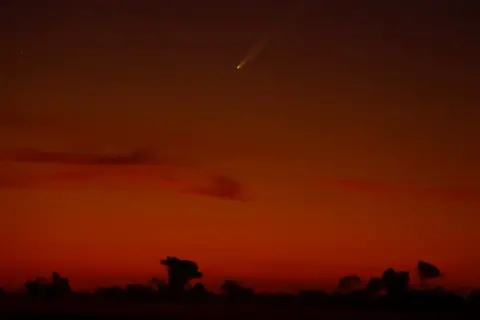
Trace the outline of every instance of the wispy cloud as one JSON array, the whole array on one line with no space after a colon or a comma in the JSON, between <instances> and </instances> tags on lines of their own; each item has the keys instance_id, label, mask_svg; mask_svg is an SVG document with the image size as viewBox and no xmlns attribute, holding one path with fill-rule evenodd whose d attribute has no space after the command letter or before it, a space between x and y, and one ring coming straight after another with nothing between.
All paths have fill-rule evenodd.
<instances>
[{"instance_id":1,"label":"wispy cloud","mask_svg":"<svg viewBox=\"0 0 480 320\"><path fill-rule=\"evenodd\" d=\"M207 196L212 197L228 199L232 200L245 201L245 197L244 190L243 186L237 181L229 177L222 175L220 175L213 178L208 184L188 189L188 192L194 194Z\"/></svg>"},{"instance_id":2,"label":"wispy cloud","mask_svg":"<svg viewBox=\"0 0 480 320\"><path fill-rule=\"evenodd\" d=\"M153 150L145 149L138 149L126 154L90 154L74 153L48 152L33 150L25 150L10 152L5 152L0 155L0 160L13 162L34 163L44 163L68 165L164 165L168 163L167 159L157 157Z\"/></svg>"},{"instance_id":3,"label":"wispy cloud","mask_svg":"<svg viewBox=\"0 0 480 320\"><path fill-rule=\"evenodd\" d=\"M113 186L118 185L160 187L169 189L180 194L191 194L238 201L245 201L245 188L240 182L233 178L220 173L214 173L206 177L186 179L184 173L188 171L196 176L197 168L190 163L165 156L159 157L152 149L139 149L123 154L90 154L51 152L28 150L0 153L0 161L18 164L50 164L60 166L55 172L46 173L12 172L5 170L0 170L0 188L58 188L100 184ZM459 201L480 201L480 187L472 186L450 187L430 187L419 185L408 185L364 179L354 179L336 178L326 176L317 180L322 187L338 189L359 194L368 194L378 196L400 196L405 195L417 197Z\"/></svg>"},{"instance_id":4,"label":"wispy cloud","mask_svg":"<svg viewBox=\"0 0 480 320\"><path fill-rule=\"evenodd\" d=\"M229 200L245 200L242 195L242 184L233 178L220 174L214 174L207 177L186 179L177 177L184 176L187 171L195 175L196 168L183 161L169 157L157 157L153 150L145 149L139 149L126 154L86 154L53 152L31 151L3 152L0 156L0 161L16 164L39 164L54 165L55 171L41 172L21 171L17 170L13 173L6 169L0 171L0 188L6 189L19 188L64 188L93 185L120 186L142 186L166 188L180 194L193 194Z\"/></svg>"},{"instance_id":5,"label":"wispy cloud","mask_svg":"<svg viewBox=\"0 0 480 320\"><path fill-rule=\"evenodd\" d=\"M390 196L407 195L426 198L436 198L463 201L480 201L480 187L474 186L470 186L452 187L448 186L440 187L429 187L420 185L406 184L398 184L371 180L363 179L341 179L325 177L319 180L319 183L325 186L342 189L348 191L359 193Z\"/></svg>"}]
</instances>

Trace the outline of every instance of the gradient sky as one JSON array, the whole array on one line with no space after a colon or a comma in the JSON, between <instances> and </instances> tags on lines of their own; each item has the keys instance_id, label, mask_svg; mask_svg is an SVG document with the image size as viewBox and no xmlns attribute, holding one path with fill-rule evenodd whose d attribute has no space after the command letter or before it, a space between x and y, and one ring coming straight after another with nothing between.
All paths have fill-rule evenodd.
<instances>
[{"instance_id":1,"label":"gradient sky","mask_svg":"<svg viewBox=\"0 0 480 320\"><path fill-rule=\"evenodd\" d=\"M169 254L197 261L212 287L224 278L241 279L258 288L282 288L333 284L340 275L356 273L365 278L380 274L387 266L412 271L418 258L437 264L452 284L480 285L480 177L479 16L472 1L302 1L10 1L1 1L2 59L0 127L0 286L19 287L28 278L56 271L70 278L75 288L90 288L102 284L144 280L164 272L158 261ZM234 68L263 38L269 38L266 47L240 70Z\"/></svg>"}]
</instances>

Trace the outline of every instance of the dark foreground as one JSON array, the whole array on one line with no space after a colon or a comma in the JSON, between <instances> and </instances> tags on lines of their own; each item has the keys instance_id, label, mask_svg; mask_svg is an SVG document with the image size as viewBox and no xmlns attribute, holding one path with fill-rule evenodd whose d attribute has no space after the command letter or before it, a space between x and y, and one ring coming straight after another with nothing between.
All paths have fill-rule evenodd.
<instances>
[{"instance_id":1,"label":"dark foreground","mask_svg":"<svg viewBox=\"0 0 480 320\"><path fill-rule=\"evenodd\" d=\"M225 280L219 293L208 292L200 281L188 287L189 281L203 276L195 262L168 257L161 262L168 267L169 283L153 278L148 285L136 284L129 284L124 287L117 286L97 288L93 293L85 292L74 292L70 287L68 279L53 271L51 279L39 278L25 283L25 289L22 293L4 292L0 291L0 319L22 318L60 318L64 319L79 318L120 318L141 319L145 318L166 319L361 319L480 319L480 291L472 291L465 297L439 288L427 289L425 286L422 290L409 288L410 276L408 272L398 272L391 268L387 269L380 278L374 277L362 288L359 276L347 276L340 279L338 291L330 293L319 291L301 291L296 294L282 293L256 293L253 289L244 287L234 280ZM421 280L435 279L441 275L437 268L420 260L417 267Z\"/></svg>"},{"instance_id":2,"label":"dark foreground","mask_svg":"<svg viewBox=\"0 0 480 320\"><path fill-rule=\"evenodd\" d=\"M20 317L39 318L49 318L53 317L65 319L78 318L84 319L93 318L140 319L270 319L405 319L413 320L418 319L459 319L476 318L474 314L465 310L447 311L436 311L369 309L342 307L288 305L289 306L267 306L243 304L233 305L214 304L196 305L178 305L166 303L102 302L66 302L54 301L50 302L20 301L5 303L5 300L0 306L0 319L11 319Z\"/></svg>"}]
</instances>

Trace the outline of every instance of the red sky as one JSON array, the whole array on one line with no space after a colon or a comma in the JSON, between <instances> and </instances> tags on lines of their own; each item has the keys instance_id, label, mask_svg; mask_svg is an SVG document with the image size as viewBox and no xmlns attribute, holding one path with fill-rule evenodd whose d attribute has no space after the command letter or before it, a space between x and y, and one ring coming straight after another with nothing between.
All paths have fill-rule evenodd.
<instances>
[{"instance_id":1,"label":"red sky","mask_svg":"<svg viewBox=\"0 0 480 320\"><path fill-rule=\"evenodd\" d=\"M471 9L424 4L399 6L372 1L363 5L298 2L300 15L287 15L288 1L232 2L228 5L209 0L200 7L196 2L99 2L94 5L78 1L69 6L53 1L7 3L1 17L7 49L3 52L5 93L0 109L0 286L20 287L25 279L57 271L70 278L75 287L88 288L111 282L143 281L163 271L158 261L169 254L197 261L212 288L225 278L244 279L253 286L273 288L332 285L341 275L356 273L366 278L381 273L387 266L412 271L419 258L436 264L454 285L480 285L479 231L480 214L480 118L477 85L479 47L474 36L478 29ZM234 69L248 50L265 37L270 39L262 52L239 71Z\"/></svg>"}]
</instances>

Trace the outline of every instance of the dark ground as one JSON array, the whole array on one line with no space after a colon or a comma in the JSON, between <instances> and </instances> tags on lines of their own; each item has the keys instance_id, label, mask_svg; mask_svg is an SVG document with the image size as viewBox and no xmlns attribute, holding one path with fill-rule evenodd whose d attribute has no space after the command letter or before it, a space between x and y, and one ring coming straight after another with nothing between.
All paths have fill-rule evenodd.
<instances>
[{"instance_id":1,"label":"dark ground","mask_svg":"<svg viewBox=\"0 0 480 320\"><path fill-rule=\"evenodd\" d=\"M247 319L251 320L260 319L385 319L475 319L476 317L463 312L417 312L385 310L369 310L338 308L298 306L269 306L212 304L196 305L178 305L166 303L104 302L82 302L74 301L66 302L56 301L48 302L16 300L0 301L0 319L10 319L27 316L32 317L50 318L52 317L65 319L74 318L104 318L108 317L138 319L148 318L163 319Z\"/></svg>"}]
</instances>

